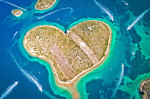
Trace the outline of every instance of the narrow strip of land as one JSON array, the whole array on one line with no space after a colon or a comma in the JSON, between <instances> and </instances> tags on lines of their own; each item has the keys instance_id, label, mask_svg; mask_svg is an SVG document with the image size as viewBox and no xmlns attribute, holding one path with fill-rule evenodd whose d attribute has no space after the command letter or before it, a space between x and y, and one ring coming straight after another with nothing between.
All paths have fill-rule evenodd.
<instances>
[{"instance_id":1,"label":"narrow strip of land","mask_svg":"<svg viewBox=\"0 0 150 99\"><path fill-rule=\"evenodd\" d=\"M69 34L71 37L80 47L87 55L91 60L94 64L98 63L99 61L93 52L81 38L73 32L70 32Z\"/></svg>"}]
</instances>

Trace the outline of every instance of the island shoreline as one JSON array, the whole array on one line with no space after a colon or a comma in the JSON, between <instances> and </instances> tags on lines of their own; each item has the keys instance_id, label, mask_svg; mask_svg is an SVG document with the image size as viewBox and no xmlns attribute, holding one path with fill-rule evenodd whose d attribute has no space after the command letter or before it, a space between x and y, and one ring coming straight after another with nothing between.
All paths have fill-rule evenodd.
<instances>
[{"instance_id":1,"label":"island shoreline","mask_svg":"<svg viewBox=\"0 0 150 99\"><path fill-rule=\"evenodd\" d=\"M23 11L19 9L14 9L16 10L12 10L11 13L16 17L20 17L23 13Z\"/></svg>"},{"instance_id":2,"label":"island shoreline","mask_svg":"<svg viewBox=\"0 0 150 99\"><path fill-rule=\"evenodd\" d=\"M80 77L82 77L93 70L98 67L105 61L109 54L110 50L110 48L112 40L112 31L110 26L104 22L102 21L99 22L101 22L105 24L109 30L109 39L107 48L105 52L105 54L98 63L94 65L90 68L87 69L83 71L77 75L71 80L66 82L63 82L59 80L58 75L56 71L54 66L53 65L50 61L51 60L49 60L42 56L38 56L34 55L26 50L28 52L31 56L39 58L47 62L50 66L50 69L51 67L53 74L54 72L54 77L55 81L57 84L57 85L61 87L62 86L64 86L69 88L72 89L70 90L75 90L73 89L72 88L77 81L78 81ZM47 26L53 27L57 29L62 32L63 32L64 35L69 35L69 30L75 27L76 27L76 25L74 26L68 30L67 29L67 34L65 34L65 32L57 27L50 25L46 25ZM73 92L74 91L72 91L73 97L80 97L76 95L78 95L77 90L74 94ZM24 48L26 49L25 45L24 47L25 43L25 39L23 39L23 44ZM42 25L34 27L35 28L45 26L45 25ZM31 28L25 35L24 37L27 35L30 30L32 30ZM95 21L99 21L100 20L93 20ZM86 21L88 21L87 19Z\"/></svg>"},{"instance_id":3,"label":"island shoreline","mask_svg":"<svg viewBox=\"0 0 150 99\"><path fill-rule=\"evenodd\" d=\"M143 80L140 84L140 88L139 88L142 93L143 91L145 95L141 95L142 99L147 99L148 97L147 96L147 92L143 90L142 89L143 85L150 80L150 78Z\"/></svg>"},{"instance_id":4,"label":"island shoreline","mask_svg":"<svg viewBox=\"0 0 150 99\"><path fill-rule=\"evenodd\" d=\"M50 7L43 9L45 8L41 9L38 9L36 6L39 1L40 0L38 0L35 5L35 9L40 11L49 9L54 6L57 1L58 0L54 0L56 1L54 2L53 3Z\"/></svg>"}]
</instances>

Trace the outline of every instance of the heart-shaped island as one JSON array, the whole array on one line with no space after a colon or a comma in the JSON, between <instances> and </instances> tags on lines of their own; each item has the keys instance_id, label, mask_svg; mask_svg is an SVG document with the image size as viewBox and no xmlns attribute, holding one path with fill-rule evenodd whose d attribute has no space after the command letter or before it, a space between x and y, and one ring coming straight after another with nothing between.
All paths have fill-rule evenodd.
<instances>
[{"instance_id":1,"label":"heart-shaped island","mask_svg":"<svg viewBox=\"0 0 150 99\"><path fill-rule=\"evenodd\" d=\"M28 53L32 56L37 57L41 59L43 59L50 63L51 66L56 77L56 80L60 83L69 84L71 83L82 75L100 65L106 58L110 48L110 46L112 34L110 27L105 23L101 21L95 20L87 20L89 21L84 21L74 26L69 30L68 30L66 34L60 29L54 26L48 25L43 25L35 27L27 32L24 38L24 46Z\"/></svg>"}]
</instances>

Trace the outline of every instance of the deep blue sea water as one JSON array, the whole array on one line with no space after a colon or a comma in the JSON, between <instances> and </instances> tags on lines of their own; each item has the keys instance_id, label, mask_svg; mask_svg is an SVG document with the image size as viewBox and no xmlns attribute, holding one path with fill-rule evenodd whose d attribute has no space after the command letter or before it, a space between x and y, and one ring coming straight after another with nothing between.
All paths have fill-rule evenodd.
<instances>
[{"instance_id":1,"label":"deep blue sea water","mask_svg":"<svg viewBox=\"0 0 150 99\"><path fill-rule=\"evenodd\" d=\"M150 7L150 0L96 0L104 6L108 8L114 17L114 21L111 21L108 15L97 6L96 5L93 0L59 0L58 4L52 9L44 12L37 11L33 8L37 0L8 0L10 2L27 9L27 11L24 11L23 15L17 18L12 15L11 11L16 8L5 3L0 1L0 97L7 87L16 81L20 82L6 98L7 99L43 99L56 98L61 99L70 97L66 90L61 90L54 84L52 72L47 70L44 65L45 63L41 64L37 61L30 61L35 59L28 55L29 59L25 56L25 52L21 51L20 47L22 43L20 39L21 39L28 30L37 25L42 24L57 23L64 27L65 31L66 31L68 27L72 23L84 18L100 18L106 21L111 24L115 32L113 34L113 40L108 58L106 60L100 67L86 75L79 80L77 84L77 88L80 94L82 99L109 99L114 98L119 99L141 99L139 92L139 85L141 81L145 79L150 77L150 18L150 12L144 15L144 16L131 30L127 31L127 28L137 17L139 15ZM20 72L10 54L11 52L22 68L32 74L38 79L42 86L44 90L50 94L48 95L40 92L35 85L25 78L25 76ZM38 20L37 18L48 13L67 7L72 8L72 13L70 9L61 10L46 17ZM121 66L122 62L124 65L124 74L122 79L120 79L122 67ZM120 85L117 89L115 96L113 97L112 96L118 84L119 80L122 80ZM14 37L15 31L18 31L17 35ZM129 4L125 6L125 2Z\"/></svg>"}]
</instances>

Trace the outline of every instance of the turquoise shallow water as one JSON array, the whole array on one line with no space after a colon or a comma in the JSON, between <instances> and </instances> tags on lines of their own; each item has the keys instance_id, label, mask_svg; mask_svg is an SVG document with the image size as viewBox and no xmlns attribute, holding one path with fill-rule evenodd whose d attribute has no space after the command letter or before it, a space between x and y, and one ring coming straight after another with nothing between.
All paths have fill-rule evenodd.
<instances>
[{"instance_id":1,"label":"turquoise shallow water","mask_svg":"<svg viewBox=\"0 0 150 99\"><path fill-rule=\"evenodd\" d=\"M60 28L66 32L70 27L74 25L72 23L81 21L83 19L88 19L90 18L95 19L99 19L107 23L111 26L113 32L113 36L112 41L110 52L105 62L100 66L77 81L76 85L82 99L109 99L114 98L119 99L141 99L139 92L139 85L141 81L145 79L150 77L150 51L149 47L150 41L150 12L147 13L131 30L127 31L127 28L137 17L139 15L147 9L150 8L149 3L150 5L150 0L109 0L96 0L100 3L109 9L115 20L112 22L107 14L103 11L91 0L60 0L52 9L45 11L40 12L35 10L34 7L36 0L19 0L21 1L13 0L8 1L27 9L20 18L16 18L11 14L11 10L16 8L2 2L0 2L0 42L0 79L0 96L8 86L17 80L19 82L15 89L6 97L9 99L33 99L31 98L40 99L50 99L59 98L57 99L66 98L71 98L70 94L66 88L60 88L55 84L54 80L54 76L48 63L31 56L24 50L22 43L23 38L26 32L30 29L34 27L39 25L48 24L56 26ZM10 52L12 52L15 58L21 67L30 73L31 73L39 80L44 90L42 94L35 85L28 81L17 68L16 65L10 55ZM57 12L53 13L46 17L38 20L37 18L41 16L52 12L57 10ZM123 62L124 68L122 78L121 80L122 68L121 66ZM60 9L69 7L73 10L68 9L60 10ZM16 36L14 35L17 30L18 32ZM115 93L115 97L111 95ZM115 88L119 85L119 88ZM122 82L119 84L118 81ZM115 89L117 89L116 93ZM128 3L128 5L125 4Z\"/></svg>"}]
</instances>

